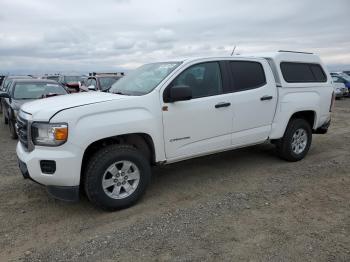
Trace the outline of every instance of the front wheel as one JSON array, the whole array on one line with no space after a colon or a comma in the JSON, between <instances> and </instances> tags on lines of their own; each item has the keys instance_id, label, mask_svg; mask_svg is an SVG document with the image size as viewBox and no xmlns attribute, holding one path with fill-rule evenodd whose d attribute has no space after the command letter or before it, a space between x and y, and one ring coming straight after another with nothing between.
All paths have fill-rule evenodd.
<instances>
[{"instance_id":1,"label":"front wheel","mask_svg":"<svg viewBox=\"0 0 350 262\"><path fill-rule=\"evenodd\" d=\"M98 151L91 159L88 165L84 180L85 186L85 191L90 201L98 207L107 210L111 211L129 207L138 201L144 193L151 179L151 169L150 164L146 157L134 147L127 145L112 145Z\"/></svg>"},{"instance_id":2,"label":"front wheel","mask_svg":"<svg viewBox=\"0 0 350 262\"><path fill-rule=\"evenodd\" d=\"M2 112L2 120L3 124L8 124L8 118L6 116L5 110L3 107Z\"/></svg>"},{"instance_id":3,"label":"front wheel","mask_svg":"<svg viewBox=\"0 0 350 262\"><path fill-rule=\"evenodd\" d=\"M280 157L288 161L294 162L300 160L304 158L308 152L311 145L312 137L312 130L309 123L303 119L291 119L288 125L284 135L276 144L278 153Z\"/></svg>"},{"instance_id":4,"label":"front wheel","mask_svg":"<svg viewBox=\"0 0 350 262\"><path fill-rule=\"evenodd\" d=\"M13 120L9 119L8 126L9 124L10 135L12 139L17 139L18 137L17 132L16 134L15 124Z\"/></svg>"}]
</instances>

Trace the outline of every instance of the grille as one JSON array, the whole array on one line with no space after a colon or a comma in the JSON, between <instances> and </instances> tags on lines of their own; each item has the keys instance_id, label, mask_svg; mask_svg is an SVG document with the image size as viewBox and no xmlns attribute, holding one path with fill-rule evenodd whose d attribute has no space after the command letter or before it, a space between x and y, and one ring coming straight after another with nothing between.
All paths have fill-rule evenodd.
<instances>
[{"instance_id":1,"label":"grille","mask_svg":"<svg viewBox=\"0 0 350 262\"><path fill-rule=\"evenodd\" d=\"M17 129L19 140L23 146L27 149L28 149L28 121L20 117L18 117L17 120L16 125L17 123Z\"/></svg>"}]
</instances>

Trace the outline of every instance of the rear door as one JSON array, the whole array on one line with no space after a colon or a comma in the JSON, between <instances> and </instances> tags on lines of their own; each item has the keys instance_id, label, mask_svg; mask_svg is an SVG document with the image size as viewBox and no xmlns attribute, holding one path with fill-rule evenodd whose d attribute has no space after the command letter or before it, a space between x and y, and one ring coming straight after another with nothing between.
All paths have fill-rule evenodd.
<instances>
[{"instance_id":1,"label":"rear door","mask_svg":"<svg viewBox=\"0 0 350 262\"><path fill-rule=\"evenodd\" d=\"M277 88L272 71L267 62L263 60L236 60L227 62L227 66L231 77L231 87L233 91L232 96L233 123L232 138L232 146L238 146L252 144L261 142L267 139L270 133L277 103Z\"/></svg>"},{"instance_id":2,"label":"rear door","mask_svg":"<svg viewBox=\"0 0 350 262\"><path fill-rule=\"evenodd\" d=\"M163 119L165 147L166 156L168 161L184 159L185 158L220 150L231 146L232 119L232 105L231 98L232 94L225 93L225 75L222 74L221 65L219 61L212 61L192 65L181 72L172 82L168 87L174 85L185 85L191 87L193 96L191 100L163 104ZM167 89L164 90L165 95Z\"/></svg>"}]
</instances>

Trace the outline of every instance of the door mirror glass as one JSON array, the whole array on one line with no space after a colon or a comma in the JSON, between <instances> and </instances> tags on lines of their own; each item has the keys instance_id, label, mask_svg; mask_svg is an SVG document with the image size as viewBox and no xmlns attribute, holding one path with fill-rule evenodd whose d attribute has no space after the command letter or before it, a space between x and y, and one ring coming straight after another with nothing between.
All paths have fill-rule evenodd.
<instances>
[{"instance_id":1,"label":"door mirror glass","mask_svg":"<svg viewBox=\"0 0 350 262\"><path fill-rule=\"evenodd\" d=\"M170 87L169 94L169 102L183 101L192 99L192 90L189 86L185 85L177 85L179 86L174 86Z\"/></svg>"}]
</instances>

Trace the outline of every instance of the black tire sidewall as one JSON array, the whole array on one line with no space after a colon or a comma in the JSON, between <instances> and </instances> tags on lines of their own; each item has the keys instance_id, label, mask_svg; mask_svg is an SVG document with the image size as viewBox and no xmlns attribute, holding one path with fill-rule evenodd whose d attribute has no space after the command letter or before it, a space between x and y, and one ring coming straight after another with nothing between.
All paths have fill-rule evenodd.
<instances>
[{"instance_id":1,"label":"black tire sidewall","mask_svg":"<svg viewBox=\"0 0 350 262\"><path fill-rule=\"evenodd\" d=\"M136 150L131 148L127 149L124 148L118 152L118 146L116 149L111 151L110 154L103 152L97 153L95 156L95 160L88 168L85 179L85 190L88 198L98 206L107 210L115 210L128 207L135 203L144 193L150 181L151 175L150 165L144 156ZM129 196L122 199L114 199L108 196L104 191L102 185L102 178L106 170L114 163L122 160L126 160L134 163L140 171L140 181L135 191Z\"/></svg>"},{"instance_id":2,"label":"black tire sidewall","mask_svg":"<svg viewBox=\"0 0 350 262\"><path fill-rule=\"evenodd\" d=\"M6 114L4 110L3 109L2 116L2 120L3 124L8 124L8 119L6 118Z\"/></svg>"},{"instance_id":3,"label":"black tire sidewall","mask_svg":"<svg viewBox=\"0 0 350 262\"><path fill-rule=\"evenodd\" d=\"M15 125L13 121L11 120L9 120L8 124L11 138L13 139L17 139L18 137L15 129Z\"/></svg>"},{"instance_id":4,"label":"black tire sidewall","mask_svg":"<svg viewBox=\"0 0 350 262\"><path fill-rule=\"evenodd\" d=\"M312 140L312 131L310 126L308 122L303 119L296 119L292 120L288 127L288 128L285 139L285 147L288 160L295 161L296 161L300 160L304 158L308 152L310 148ZM294 133L299 129L302 129L306 131L307 137L307 143L305 149L299 154L294 153L292 147L292 141Z\"/></svg>"}]
</instances>

